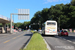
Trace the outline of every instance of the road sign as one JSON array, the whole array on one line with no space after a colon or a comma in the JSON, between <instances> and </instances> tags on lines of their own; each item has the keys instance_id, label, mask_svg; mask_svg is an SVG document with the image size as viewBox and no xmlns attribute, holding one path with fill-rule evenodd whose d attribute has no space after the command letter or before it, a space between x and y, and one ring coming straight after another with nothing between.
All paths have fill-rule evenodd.
<instances>
[{"instance_id":1,"label":"road sign","mask_svg":"<svg viewBox=\"0 0 75 50\"><path fill-rule=\"evenodd\" d=\"M18 9L18 19L21 20L29 20L29 9Z\"/></svg>"}]
</instances>

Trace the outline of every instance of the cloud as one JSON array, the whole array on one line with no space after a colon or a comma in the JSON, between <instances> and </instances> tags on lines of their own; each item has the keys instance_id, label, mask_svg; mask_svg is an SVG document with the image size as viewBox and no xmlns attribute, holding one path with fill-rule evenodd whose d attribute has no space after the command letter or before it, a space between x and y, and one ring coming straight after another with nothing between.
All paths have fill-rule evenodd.
<instances>
[{"instance_id":1,"label":"cloud","mask_svg":"<svg viewBox=\"0 0 75 50\"><path fill-rule=\"evenodd\" d=\"M43 4L54 2L63 1L67 1L65 0L43 0L46 2Z\"/></svg>"}]
</instances>

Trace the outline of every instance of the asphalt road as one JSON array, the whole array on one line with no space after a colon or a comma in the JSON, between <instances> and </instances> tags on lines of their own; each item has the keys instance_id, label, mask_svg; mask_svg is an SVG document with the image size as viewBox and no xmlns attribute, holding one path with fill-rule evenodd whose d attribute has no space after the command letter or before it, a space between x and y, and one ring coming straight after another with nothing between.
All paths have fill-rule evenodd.
<instances>
[{"instance_id":1,"label":"asphalt road","mask_svg":"<svg viewBox=\"0 0 75 50\"><path fill-rule=\"evenodd\" d=\"M54 36L43 36L47 43L48 43L52 50L75 50L75 33L69 33L69 34L68 38L67 36L56 36L58 35Z\"/></svg>"},{"instance_id":2,"label":"asphalt road","mask_svg":"<svg viewBox=\"0 0 75 50\"><path fill-rule=\"evenodd\" d=\"M20 32L16 34L0 34L0 50L20 50L20 49L27 41L31 36L33 34L28 31L22 31L24 32Z\"/></svg>"}]
</instances>

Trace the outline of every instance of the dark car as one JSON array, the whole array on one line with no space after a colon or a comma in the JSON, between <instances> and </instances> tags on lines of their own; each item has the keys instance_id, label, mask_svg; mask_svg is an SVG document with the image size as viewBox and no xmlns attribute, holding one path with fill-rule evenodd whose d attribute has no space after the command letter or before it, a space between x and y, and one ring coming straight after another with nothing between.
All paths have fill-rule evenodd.
<instances>
[{"instance_id":1,"label":"dark car","mask_svg":"<svg viewBox=\"0 0 75 50\"><path fill-rule=\"evenodd\" d=\"M68 36L68 32L66 31L64 31L64 35L67 36Z\"/></svg>"},{"instance_id":2,"label":"dark car","mask_svg":"<svg viewBox=\"0 0 75 50\"><path fill-rule=\"evenodd\" d=\"M66 31L60 31L58 34L58 36L68 36L68 32Z\"/></svg>"}]
</instances>

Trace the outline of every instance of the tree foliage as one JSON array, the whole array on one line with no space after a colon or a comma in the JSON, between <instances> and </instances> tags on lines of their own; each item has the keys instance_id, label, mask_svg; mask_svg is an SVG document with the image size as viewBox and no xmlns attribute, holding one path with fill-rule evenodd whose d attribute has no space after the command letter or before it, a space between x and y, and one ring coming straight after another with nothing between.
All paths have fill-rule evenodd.
<instances>
[{"instance_id":1,"label":"tree foliage","mask_svg":"<svg viewBox=\"0 0 75 50\"><path fill-rule=\"evenodd\" d=\"M75 0L71 0L71 3L68 4L57 4L55 6L52 6L50 8L45 8L43 9L44 10L38 11L34 14L33 18L31 19L31 21L28 22L24 22L24 23L15 23L14 25L15 25L15 27L19 27L19 28L26 29L27 26L29 28L29 25L32 25L33 23L35 23L35 25L33 25L33 28L35 28L36 27L36 30L37 28L41 28L43 23L47 20L56 20L58 24L58 27L60 27L60 28L75 28L75 22L74 21L75 21ZM1 24L0 24L1 25ZM37 24L37 25L36 24ZM35 25L36 25L36 26ZM38 26L39 25L39 26Z\"/></svg>"},{"instance_id":2,"label":"tree foliage","mask_svg":"<svg viewBox=\"0 0 75 50\"><path fill-rule=\"evenodd\" d=\"M33 18L32 18L30 23L40 23L40 24L45 22L47 20L56 20L58 24L58 28L60 26L62 28L74 28L75 26L72 25L75 25L75 21L74 23L75 19L75 0L72 0L71 3L67 4L63 5L65 4L57 4L54 6L49 7L51 8L45 8L41 11L36 12Z\"/></svg>"},{"instance_id":3,"label":"tree foliage","mask_svg":"<svg viewBox=\"0 0 75 50\"><path fill-rule=\"evenodd\" d=\"M15 23L14 26L19 28L26 29L26 26L28 30L30 23L30 21L27 22L19 23Z\"/></svg>"},{"instance_id":4,"label":"tree foliage","mask_svg":"<svg viewBox=\"0 0 75 50\"><path fill-rule=\"evenodd\" d=\"M75 0L71 0L71 3L74 7L75 5Z\"/></svg>"}]
</instances>

